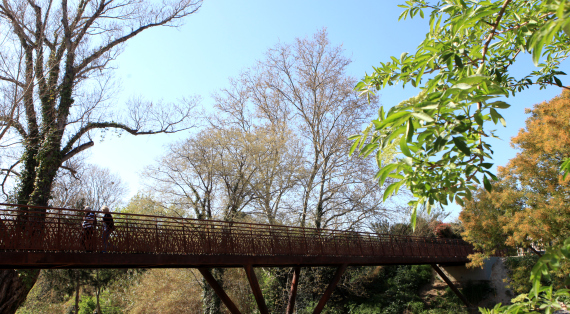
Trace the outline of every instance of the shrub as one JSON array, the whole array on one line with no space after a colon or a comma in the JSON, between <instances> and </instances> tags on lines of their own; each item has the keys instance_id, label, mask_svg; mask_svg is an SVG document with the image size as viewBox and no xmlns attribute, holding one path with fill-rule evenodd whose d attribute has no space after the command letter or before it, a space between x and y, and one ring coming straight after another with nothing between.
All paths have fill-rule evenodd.
<instances>
[{"instance_id":1,"label":"shrub","mask_svg":"<svg viewBox=\"0 0 570 314\"><path fill-rule=\"evenodd\" d=\"M92 314L96 307L96 303L92 296L82 296L79 303L79 314Z\"/></svg>"}]
</instances>

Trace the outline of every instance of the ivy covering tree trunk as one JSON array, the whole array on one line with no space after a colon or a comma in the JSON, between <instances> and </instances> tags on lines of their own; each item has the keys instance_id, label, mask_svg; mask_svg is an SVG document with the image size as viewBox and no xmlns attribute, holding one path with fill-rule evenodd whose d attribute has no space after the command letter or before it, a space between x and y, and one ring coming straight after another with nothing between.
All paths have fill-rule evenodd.
<instances>
[{"instance_id":1,"label":"ivy covering tree trunk","mask_svg":"<svg viewBox=\"0 0 570 314\"><path fill-rule=\"evenodd\" d=\"M0 66L0 96L9 102L4 102L0 111L0 140L7 134L20 138L22 155L10 166L2 185L11 180L19 182L14 194L17 204L47 206L50 200L53 181L65 162L94 145L93 137L98 130L114 129L136 135L176 132L191 127L188 119L196 104L194 98L175 104L153 104L138 100L127 103L129 120L118 122L114 121L116 104L107 104L109 93L113 92L110 75L111 63L122 51L125 42L147 29L157 26L179 26L181 19L197 11L201 5L201 0L173 0L158 4L148 1L127 2L118 0L85 0L69 3L65 0L58 3L51 1L44 2L1 0L0 7L0 34L5 40L0 50L3 62ZM0 313L14 313L36 281L38 272L21 272L3 269L0 273ZM30 213L24 211L18 218L24 226L32 218ZM42 222L43 215L38 215L32 219Z\"/></svg>"}]
</instances>

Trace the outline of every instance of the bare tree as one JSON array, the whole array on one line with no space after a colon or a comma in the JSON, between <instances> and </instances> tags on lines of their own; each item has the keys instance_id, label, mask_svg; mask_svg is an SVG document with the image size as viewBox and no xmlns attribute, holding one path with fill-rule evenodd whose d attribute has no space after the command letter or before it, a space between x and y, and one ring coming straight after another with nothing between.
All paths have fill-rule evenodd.
<instances>
[{"instance_id":1,"label":"bare tree","mask_svg":"<svg viewBox=\"0 0 570 314\"><path fill-rule=\"evenodd\" d=\"M357 80L346 75L346 69L350 62L343 54L343 48L330 45L325 30L321 30L311 38L297 39L294 44L279 44L267 52L266 57L254 67L242 73L239 78L230 80L230 87L215 95L217 109L222 113L212 119L212 123L217 126L232 125L246 131L261 126L271 126L277 129L290 130L299 137L302 146L298 153L303 156L303 171L297 174L297 196L289 204L297 214L299 225L306 226L310 220L316 228L333 227L352 227L370 215L384 212L379 196L381 189L374 180L375 169L362 160L348 157L351 142L346 139L351 135L357 133L376 107L374 96L370 101L361 97L353 90Z\"/></svg>"},{"instance_id":2,"label":"bare tree","mask_svg":"<svg viewBox=\"0 0 570 314\"><path fill-rule=\"evenodd\" d=\"M144 31L155 26L176 26L181 23L181 19L197 11L201 4L201 0L166 0L159 2L140 0L88 0L55 2L51 0L1 0L0 5L0 39L8 43L2 45L2 58L7 60L0 62L0 83L5 91L13 89L15 103L6 106L10 110L2 110L0 119L9 130L20 138L22 143L19 171L19 182L16 199L19 204L48 205L53 183L61 164L95 144L91 139L97 130L116 129L135 135L173 132L190 127L189 117L196 100L192 99L178 104L160 104L137 101L131 102L124 117L112 110L118 107L109 103L110 96L108 92L113 85L110 79L110 66L123 49L125 42ZM0 274L0 313L13 313L22 302L37 278L37 272L18 272L4 269Z\"/></svg>"},{"instance_id":3,"label":"bare tree","mask_svg":"<svg viewBox=\"0 0 570 314\"><path fill-rule=\"evenodd\" d=\"M160 159L156 165L151 165L145 169L143 176L148 179L144 181L148 189L155 192L161 203L165 205L192 211L197 219L211 219L214 214L214 197L216 190L216 168L218 155L214 146L210 144L210 136L208 132L202 131L183 142L170 145L168 153Z\"/></svg>"},{"instance_id":4,"label":"bare tree","mask_svg":"<svg viewBox=\"0 0 570 314\"><path fill-rule=\"evenodd\" d=\"M52 190L52 199L50 203L53 207L72 208L81 203L90 206L95 210L99 210L104 204L114 209L121 204L127 193L128 189L119 176L111 173L108 169L93 165L87 165L75 166L75 170L61 169L54 183Z\"/></svg>"},{"instance_id":5,"label":"bare tree","mask_svg":"<svg viewBox=\"0 0 570 314\"><path fill-rule=\"evenodd\" d=\"M158 195L163 203L190 210L197 218L206 219L216 218L232 221L245 212L261 214L270 222L275 222L275 208L286 191L294 186L295 174L287 167L299 167L299 158L291 153L295 146L286 146L287 143L274 138L275 133L264 129L258 129L248 132L233 128L222 129L208 128L180 143L171 145L169 153L162 157L158 164L150 166L144 171L144 177L150 179L147 183L147 187Z\"/></svg>"},{"instance_id":6,"label":"bare tree","mask_svg":"<svg viewBox=\"0 0 570 314\"><path fill-rule=\"evenodd\" d=\"M265 159L253 179L251 184L253 188L254 198L252 204L252 214L262 216L262 221L266 221L272 224L285 223L289 220L283 208L287 207L286 202L293 194L299 183L299 176L302 171L303 163L303 149L297 137L283 125L279 128L271 126L257 129L258 133L264 134L263 139L260 143L267 149Z\"/></svg>"}]
</instances>

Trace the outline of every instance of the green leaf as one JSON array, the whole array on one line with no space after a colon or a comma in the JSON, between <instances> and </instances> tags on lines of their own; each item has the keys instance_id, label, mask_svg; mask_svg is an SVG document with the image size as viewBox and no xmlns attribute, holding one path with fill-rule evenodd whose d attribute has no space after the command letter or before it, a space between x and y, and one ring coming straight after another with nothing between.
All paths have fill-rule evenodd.
<instances>
[{"instance_id":1,"label":"green leaf","mask_svg":"<svg viewBox=\"0 0 570 314\"><path fill-rule=\"evenodd\" d=\"M488 105L494 108L505 109L509 108L510 106L510 105L503 101L496 101L494 102L488 104Z\"/></svg>"},{"instance_id":2,"label":"green leaf","mask_svg":"<svg viewBox=\"0 0 570 314\"><path fill-rule=\"evenodd\" d=\"M385 191L384 195L383 196L383 201L385 202L388 197L390 197L392 193L393 193L396 188L398 184L398 182L397 182L390 184Z\"/></svg>"},{"instance_id":3,"label":"green leaf","mask_svg":"<svg viewBox=\"0 0 570 314\"><path fill-rule=\"evenodd\" d=\"M421 120L428 122L433 122L434 120L433 118L426 114L422 112L412 112L411 115Z\"/></svg>"},{"instance_id":4,"label":"green leaf","mask_svg":"<svg viewBox=\"0 0 570 314\"><path fill-rule=\"evenodd\" d=\"M399 136L405 132L406 128L405 124L404 126L401 126L388 135L388 137L387 138L383 140L382 147L383 148L387 146L391 141L395 139Z\"/></svg>"},{"instance_id":5,"label":"green leaf","mask_svg":"<svg viewBox=\"0 0 570 314\"><path fill-rule=\"evenodd\" d=\"M457 196L455 198L455 202L459 205L463 207L464 207L464 203L461 197Z\"/></svg>"},{"instance_id":6,"label":"green leaf","mask_svg":"<svg viewBox=\"0 0 570 314\"><path fill-rule=\"evenodd\" d=\"M384 167L378 172L376 176L379 177L379 185L382 186L390 173L391 172L395 169L397 168L397 164L388 164L388 165Z\"/></svg>"},{"instance_id":7,"label":"green leaf","mask_svg":"<svg viewBox=\"0 0 570 314\"><path fill-rule=\"evenodd\" d=\"M465 141L466 140L462 137L455 137L454 136L453 141L455 145L464 155L469 156L471 155L471 152Z\"/></svg>"},{"instance_id":8,"label":"green leaf","mask_svg":"<svg viewBox=\"0 0 570 314\"><path fill-rule=\"evenodd\" d=\"M479 75L481 74L476 74L468 77L463 78L457 81L456 84L461 83L463 83L471 85L478 84L484 81L489 80L489 76Z\"/></svg>"},{"instance_id":9,"label":"green leaf","mask_svg":"<svg viewBox=\"0 0 570 314\"><path fill-rule=\"evenodd\" d=\"M365 157L366 157L376 149L377 149L379 145L380 144L376 142L372 142L365 145L361 150L359 155Z\"/></svg>"},{"instance_id":10,"label":"green leaf","mask_svg":"<svg viewBox=\"0 0 570 314\"><path fill-rule=\"evenodd\" d=\"M402 112L397 112L390 115L390 113L386 119L382 120L380 124L376 126L376 130L380 130L382 129L392 122L403 117L411 115L410 114L410 112L404 111L400 111Z\"/></svg>"},{"instance_id":11,"label":"green leaf","mask_svg":"<svg viewBox=\"0 0 570 314\"><path fill-rule=\"evenodd\" d=\"M483 181L485 189L489 192L493 191L492 190L492 186L488 179L486 175L483 176Z\"/></svg>"},{"instance_id":12,"label":"green leaf","mask_svg":"<svg viewBox=\"0 0 570 314\"><path fill-rule=\"evenodd\" d=\"M407 140L405 136L402 136L400 139L400 148L403 154L408 157L412 157L412 155L409 149L407 144Z\"/></svg>"},{"instance_id":13,"label":"green leaf","mask_svg":"<svg viewBox=\"0 0 570 314\"><path fill-rule=\"evenodd\" d=\"M494 124L497 124L499 117L503 117L499 114L498 114L496 110L492 108L490 108L490 112L491 118Z\"/></svg>"},{"instance_id":14,"label":"green leaf","mask_svg":"<svg viewBox=\"0 0 570 314\"><path fill-rule=\"evenodd\" d=\"M473 87L471 84L461 83L460 83L453 85L452 88L464 90L467 90Z\"/></svg>"},{"instance_id":15,"label":"green leaf","mask_svg":"<svg viewBox=\"0 0 570 314\"><path fill-rule=\"evenodd\" d=\"M474 119L477 124L481 126L483 126L483 122L484 123L482 115L480 111L478 110L474 115Z\"/></svg>"},{"instance_id":16,"label":"green leaf","mask_svg":"<svg viewBox=\"0 0 570 314\"><path fill-rule=\"evenodd\" d=\"M353 153L356 149L358 147L359 141L354 141L352 145L351 146L349 154L349 156L352 156Z\"/></svg>"},{"instance_id":17,"label":"green leaf","mask_svg":"<svg viewBox=\"0 0 570 314\"><path fill-rule=\"evenodd\" d=\"M457 67L461 69L464 67L461 57L459 55L455 54L454 56L454 60Z\"/></svg>"},{"instance_id":18,"label":"green leaf","mask_svg":"<svg viewBox=\"0 0 570 314\"><path fill-rule=\"evenodd\" d=\"M425 71L427 65L427 61L423 66L418 72L418 73L416 77L416 80L419 84L421 81L421 79Z\"/></svg>"},{"instance_id":19,"label":"green leaf","mask_svg":"<svg viewBox=\"0 0 570 314\"><path fill-rule=\"evenodd\" d=\"M405 135L407 142L412 142L415 130L412 119L410 118L407 123L406 136Z\"/></svg>"},{"instance_id":20,"label":"green leaf","mask_svg":"<svg viewBox=\"0 0 570 314\"><path fill-rule=\"evenodd\" d=\"M385 118L385 113L382 105L379 110L379 117L380 121L383 121Z\"/></svg>"},{"instance_id":21,"label":"green leaf","mask_svg":"<svg viewBox=\"0 0 570 314\"><path fill-rule=\"evenodd\" d=\"M508 126L507 125L505 119L501 116L499 119L499 120L504 127Z\"/></svg>"}]
</instances>

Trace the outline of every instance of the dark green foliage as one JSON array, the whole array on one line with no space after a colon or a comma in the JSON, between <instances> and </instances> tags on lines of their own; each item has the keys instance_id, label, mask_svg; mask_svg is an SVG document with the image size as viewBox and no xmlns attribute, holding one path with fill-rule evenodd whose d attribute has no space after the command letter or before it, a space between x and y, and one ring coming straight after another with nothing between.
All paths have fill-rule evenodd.
<instances>
[{"instance_id":1,"label":"dark green foliage","mask_svg":"<svg viewBox=\"0 0 570 314\"><path fill-rule=\"evenodd\" d=\"M388 288L385 294L387 300L391 300L388 306L384 309L382 313L391 314L395 314L402 313L405 308L414 301L420 301L418 294L419 289L430 281L431 277L431 268L427 265L415 265L411 266L402 266L390 267L396 269L390 269L388 273L392 273L392 278L388 279Z\"/></svg>"},{"instance_id":2,"label":"dark green foliage","mask_svg":"<svg viewBox=\"0 0 570 314\"><path fill-rule=\"evenodd\" d=\"M261 275L259 279L262 291L264 297L270 313L283 313L286 311L289 289L291 283L293 272L292 268L286 267L265 268L264 271L260 272Z\"/></svg>"},{"instance_id":3,"label":"dark green foliage","mask_svg":"<svg viewBox=\"0 0 570 314\"><path fill-rule=\"evenodd\" d=\"M426 265L399 265L397 266L373 267L351 267L347 271L324 310L328 313L390 313L399 314L413 307L419 309L423 308L423 303L419 296L419 291L421 287L429 283L431 279L431 267ZM311 313L324 289L318 285L312 285L314 294L309 293L310 287L304 286L299 295L298 302L301 301L297 307L298 313ZM311 278L328 283L334 274L334 268L317 268L309 272ZM301 276L301 283L305 282L317 282Z\"/></svg>"},{"instance_id":4,"label":"dark green foliage","mask_svg":"<svg viewBox=\"0 0 570 314\"><path fill-rule=\"evenodd\" d=\"M494 294L495 290L491 286L489 281L468 281L461 290L463 294L471 304L477 304L482 301L486 299L489 295Z\"/></svg>"},{"instance_id":5,"label":"dark green foliage","mask_svg":"<svg viewBox=\"0 0 570 314\"><path fill-rule=\"evenodd\" d=\"M532 287L532 284L529 280L530 275L533 267L535 265L539 258L537 255L527 255L525 256L521 256L509 257L505 259L504 264L507 269L509 274L508 278L509 278L508 282L510 287L516 294L529 293Z\"/></svg>"},{"instance_id":6,"label":"dark green foliage","mask_svg":"<svg viewBox=\"0 0 570 314\"><path fill-rule=\"evenodd\" d=\"M93 298L94 297L88 296L82 296L80 301L79 304L79 314L92 314L93 312L96 308L96 303Z\"/></svg>"}]
</instances>

